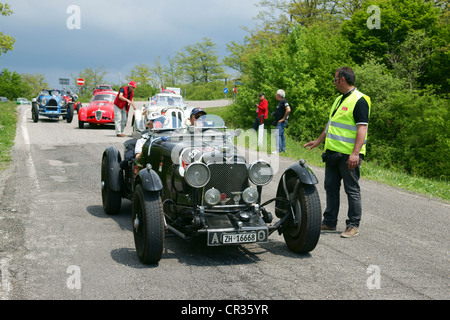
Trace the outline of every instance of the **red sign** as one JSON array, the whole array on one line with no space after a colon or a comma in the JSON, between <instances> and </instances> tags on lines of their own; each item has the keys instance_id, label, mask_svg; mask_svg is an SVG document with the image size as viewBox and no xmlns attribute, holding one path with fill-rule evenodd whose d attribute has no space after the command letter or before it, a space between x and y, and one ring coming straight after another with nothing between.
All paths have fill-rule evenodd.
<instances>
[{"instance_id":1,"label":"red sign","mask_svg":"<svg viewBox=\"0 0 450 320\"><path fill-rule=\"evenodd\" d=\"M77 84L80 86L84 85L85 82L84 79L80 78L78 79L77 80Z\"/></svg>"}]
</instances>

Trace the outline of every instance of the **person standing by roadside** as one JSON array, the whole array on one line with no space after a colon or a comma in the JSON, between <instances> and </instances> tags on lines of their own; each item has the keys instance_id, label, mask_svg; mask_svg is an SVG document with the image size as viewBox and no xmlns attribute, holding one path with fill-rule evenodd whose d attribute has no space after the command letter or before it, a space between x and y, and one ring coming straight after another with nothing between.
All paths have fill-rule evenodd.
<instances>
[{"instance_id":1,"label":"person standing by roadside","mask_svg":"<svg viewBox=\"0 0 450 320\"><path fill-rule=\"evenodd\" d=\"M268 115L268 102L265 98L264 93L259 93L259 98L260 102L258 105L254 105L257 107L256 112L257 112L257 116L255 120L253 125L253 129L258 132L258 129L260 125L264 125L264 120L267 119Z\"/></svg>"},{"instance_id":2,"label":"person standing by roadside","mask_svg":"<svg viewBox=\"0 0 450 320\"><path fill-rule=\"evenodd\" d=\"M114 102L114 109L115 127L116 135L119 137L125 137L125 134L123 134L125 126L126 126L128 112L131 105L135 111L136 107L134 103L133 98L134 91L136 87L136 83L132 80L127 86L120 88L119 93L116 98Z\"/></svg>"},{"instance_id":3,"label":"person standing by roadside","mask_svg":"<svg viewBox=\"0 0 450 320\"><path fill-rule=\"evenodd\" d=\"M273 114L275 116L275 120L274 124L276 127L275 135L276 145L277 151L272 153L282 152L286 152L285 135L284 131L287 125L289 116L291 109L288 102L285 98L285 91L281 89L276 92L276 98L279 102Z\"/></svg>"},{"instance_id":4,"label":"person standing by roadside","mask_svg":"<svg viewBox=\"0 0 450 320\"><path fill-rule=\"evenodd\" d=\"M342 67L336 70L333 83L341 94L334 102L331 108L328 123L319 137L314 141L307 143L302 147L312 149L325 141L325 152L322 156L326 164L324 185L326 193L326 209L323 215L322 230L327 231L332 231L336 230L340 201L340 188L342 179L348 200L348 217L345 231L341 233L341 237L348 238L358 235L362 211L359 181L360 175L360 164L366 153L367 132L371 103L370 98L357 90L354 86L355 82L355 73L350 67Z\"/></svg>"}]
</instances>

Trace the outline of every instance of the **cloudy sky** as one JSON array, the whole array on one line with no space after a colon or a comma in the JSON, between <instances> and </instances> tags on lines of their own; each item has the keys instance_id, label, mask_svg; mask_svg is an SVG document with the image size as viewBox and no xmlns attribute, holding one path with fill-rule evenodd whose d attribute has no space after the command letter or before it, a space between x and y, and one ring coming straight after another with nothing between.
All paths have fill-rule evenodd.
<instances>
[{"instance_id":1,"label":"cloudy sky","mask_svg":"<svg viewBox=\"0 0 450 320\"><path fill-rule=\"evenodd\" d=\"M258 0L166 0L162 1L148 0L4 0L0 3L8 3L15 13L7 17L0 16L0 31L15 38L14 50L0 56L0 69L6 68L19 73L37 73L44 74L51 87L59 87L58 78L70 78L73 87L72 76L85 69L101 67L107 72L106 81L117 85L120 76L124 78L134 66L142 63L152 66L159 55L164 65L168 56L173 57L186 46L201 42L203 37L209 37L217 46L218 54L221 58L226 55L226 44L232 41L242 42L247 33L241 27L254 27L259 8L255 6Z\"/></svg>"}]
</instances>

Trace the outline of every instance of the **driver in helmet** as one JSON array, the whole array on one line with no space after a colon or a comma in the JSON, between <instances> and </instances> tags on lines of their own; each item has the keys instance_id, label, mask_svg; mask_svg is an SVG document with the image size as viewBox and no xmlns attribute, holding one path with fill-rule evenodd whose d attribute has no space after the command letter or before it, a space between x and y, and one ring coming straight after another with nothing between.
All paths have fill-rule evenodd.
<instances>
[{"instance_id":1,"label":"driver in helmet","mask_svg":"<svg viewBox=\"0 0 450 320\"><path fill-rule=\"evenodd\" d=\"M153 138L153 134L152 130L154 127L154 120L161 116L159 113L151 113L147 119L146 125L147 129L143 131L142 132L141 138L137 140L135 147L135 150L136 160L139 160L142 154L142 150L143 146L145 143L149 138Z\"/></svg>"},{"instance_id":2,"label":"driver in helmet","mask_svg":"<svg viewBox=\"0 0 450 320\"><path fill-rule=\"evenodd\" d=\"M203 110L205 109L199 108L193 108L190 115L190 120L191 126L195 126L195 124L198 118L202 116L208 114Z\"/></svg>"}]
</instances>

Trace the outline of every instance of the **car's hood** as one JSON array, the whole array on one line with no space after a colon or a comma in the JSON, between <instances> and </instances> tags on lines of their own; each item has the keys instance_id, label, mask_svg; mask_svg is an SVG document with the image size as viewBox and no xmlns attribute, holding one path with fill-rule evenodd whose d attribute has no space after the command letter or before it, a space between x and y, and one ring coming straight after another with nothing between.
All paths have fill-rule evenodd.
<instances>
[{"instance_id":1,"label":"car's hood","mask_svg":"<svg viewBox=\"0 0 450 320\"><path fill-rule=\"evenodd\" d=\"M102 110L109 109L113 108L113 103L108 101L94 101L96 102L92 102L87 106L88 110L88 111L101 109Z\"/></svg>"},{"instance_id":2,"label":"car's hood","mask_svg":"<svg viewBox=\"0 0 450 320\"><path fill-rule=\"evenodd\" d=\"M208 142L204 142L195 143L195 145L181 143L175 146L172 150L172 159L175 164L180 164L185 168L191 163L200 161L206 164L217 163L245 163L246 161L245 157L239 154L236 148L232 144L225 146L222 144Z\"/></svg>"}]
</instances>

